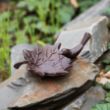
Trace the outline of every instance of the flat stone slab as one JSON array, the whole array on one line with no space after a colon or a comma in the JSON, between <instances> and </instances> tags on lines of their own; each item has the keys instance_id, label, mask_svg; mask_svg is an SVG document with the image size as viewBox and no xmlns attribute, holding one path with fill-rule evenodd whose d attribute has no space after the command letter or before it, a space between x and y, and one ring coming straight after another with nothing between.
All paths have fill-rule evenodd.
<instances>
[{"instance_id":1,"label":"flat stone slab","mask_svg":"<svg viewBox=\"0 0 110 110\"><path fill-rule=\"evenodd\" d=\"M26 65L24 65L17 71L15 75L14 75L9 79L5 82L0 85L0 110L5 109L8 107L14 108L13 110L32 110L40 108L40 110L44 110L44 108L50 108L49 109L49 110L53 110L53 108L57 107L60 105L56 102L62 101L60 100L64 98L62 97L72 96L73 94L73 99L70 98L67 103L73 101L78 94L77 94L79 90L78 89L79 87L81 92L83 93L87 89L92 86L90 85L92 84L87 81L93 81L98 73L99 71L97 67L93 64L89 62L89 61L82 58L78 58L73 64L70 74L64 77L57 78L53 79L42 79L38 77L36 77L26 71ZM87 84L88 86L84 89L83 86ZM59 103L63 105L64 104L65 106L65 103ZM81 94L80 91L79 94ZM41 106L39 105L42 105L42 108ZM84 90L83 92L83 88ZM64 102L63 100L62 102ZM50 105L51 103L51 107ZM43 106L44 105L45 105L44 107ZM7 98L8 97L10 98Z\"/></svg>"},{"instance_id":2,"label":"flat stone slab","mask_svg":"<svg viewBox=\"0 0 110 110\"><path fill-rule=\"evenodd\" d=\"M74 24L71 29L67 30L67 31L65 30L60 33L58 38L56 42L57 43L61 42L62 44L62 48L70 48L68 49L72 48L78 44L81 40L85 32L89 32L92 36L90 41L85 47L82 52L82 54L83 54L88 51L90 52L90 56L89 56L90 58L89 59L93 62L97 60L107 49L107 45L110 39L109 31L107 25L108 27L109 22L108 18L104 16L100 17L97 17L91 18L87 20L82 22L83 21L80 21Z\"/></svg>"}]
</instances>

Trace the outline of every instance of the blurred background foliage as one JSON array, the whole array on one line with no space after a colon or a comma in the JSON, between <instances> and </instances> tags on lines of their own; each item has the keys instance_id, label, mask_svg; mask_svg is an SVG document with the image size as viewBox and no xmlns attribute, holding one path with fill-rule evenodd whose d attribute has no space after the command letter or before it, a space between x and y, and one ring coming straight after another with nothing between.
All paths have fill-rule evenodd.
<instances>
[{"instance_id":1,"label":"blurred background foliage","mask_svg":"<svg viewBox=\"0 0 110 110\"><path fill-rule=\"evenodd\" d=\"M42 46L46 44L47 43L54 43L54 34L57 32L59 32L61 27L68 22L74 17L77 15L82 12L86 10L100 0L78 0L78 3L80 7L79 13L75 13L75 8L71 5L69 0L10 0L7 6L3 5L3 6L0 11L1 11L0 16L0 73L4 74L4 79L8 76L10 76L10 51L13 46L17 44L24 43L32 43L30 44L36 43L42 45ZM4 7L5 11L3 9Z\"/></svg>"},{"instance_id":2,"label":"blurred background foliage","mask_svg":"<svg viewBox=\"0 0 110 110\"><path fill-rule=\"evenodd\" d=\"M55 33L59 32L62 26L79 15L81 13L85 11L93 5L100 1L101 0L77 0L78 2L78 6L80 7L75 7L69 2L72 0L0 0L0 82L2 78L2 80L4 80L9 77L11 72L10 68L10 63L11 63L10 59L11 49L14 45L23 43L38 44L42 46L43 46L47 43L53 44L55 42L55 38L54 37ZM90 109L93 110L109 110L110 108L110 83L105 85L104 84L104 89L108 91L106 95L105 100L95 105ZM110 59L105 59L101 62L103 63L105 72L106 72L110 71ZM110 8L106 8L103 12L104 13L110 17ZM7 5L7 2L5 6L4 2L1 6L1 1L5 1L9 1ZM109 50L110 48L110 43L108 46Z\"/></svg>"}]
</instances>

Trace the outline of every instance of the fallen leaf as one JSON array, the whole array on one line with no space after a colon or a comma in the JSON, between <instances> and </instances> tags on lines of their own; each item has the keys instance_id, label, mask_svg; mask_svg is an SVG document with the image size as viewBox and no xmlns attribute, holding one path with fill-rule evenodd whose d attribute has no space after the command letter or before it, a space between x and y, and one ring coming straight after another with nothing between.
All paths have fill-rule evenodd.
<instances>
[{"instance_id":1,"label":"fallen leaf","mask_svg":"<svg viewBox=\"0 0 110 110\"><path fill-rule=\"evenodd\" d=\"M99 72L99 76L103 76L105 74L104 70L101 70L100 74Z\"/></svg>"},{"instance_id":2,"label":"fallen leaf","mask_svg":"<svg viewBox=\"0 0 110 110\"><path fill-rule=\"evenodd\" d=\"M109 78L110 78L110 71L108 71L105 75L104 73L104 77Z\"/></svg>"},{"instance_id":3,"label":"fallen leaf","mask_svg":"<svg viewBox=\"0 0 110 110\"><path fill-rule=\"evenodd\" d=\"M76 8L80 6L79 5L77 1L78 0L70 0L70 2L73 6L74 7Z\"/></svg>"},{"instance_id":4,"label":"fallen leaf","mask_svg":"<svg viewBox=\"0 0 110 110\"><path fill-rule=\"evenodd\" d=\"M110 84L110 79L108 79L105 77L98 77L96 78L96 82L97 82L103 85L107 83L108 81Z\"/></svg>"}]
</instances>

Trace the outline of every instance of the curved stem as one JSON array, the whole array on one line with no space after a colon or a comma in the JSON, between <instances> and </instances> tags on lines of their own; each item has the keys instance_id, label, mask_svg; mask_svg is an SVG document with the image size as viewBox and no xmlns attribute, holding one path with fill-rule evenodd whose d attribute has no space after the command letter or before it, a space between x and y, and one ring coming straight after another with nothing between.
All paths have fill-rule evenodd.
<instances>
[{"instance_id":1,"label":"curved stem","mask_svg":"<svg viewBox=\"0 0 110 110\"><path fill-rule=\"evenodd\" d=\"M19 69L19 67L23 64L27 64L29 62L27 61L24 61L14 64L14 68Z\"/></svg>"}]
</instances>

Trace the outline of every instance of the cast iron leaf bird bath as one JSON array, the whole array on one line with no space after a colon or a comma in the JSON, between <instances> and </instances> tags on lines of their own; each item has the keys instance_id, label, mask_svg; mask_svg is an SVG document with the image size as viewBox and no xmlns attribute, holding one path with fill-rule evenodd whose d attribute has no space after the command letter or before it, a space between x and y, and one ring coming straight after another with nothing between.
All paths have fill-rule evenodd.
<instances>
[{"instance_id":1,"label":"cast iron leaf bird bath","mask_svg":"<svg viewBox=\"0 0 110 110\"><path fill-rule=\"evenodd\" d=\"M79 45L78 45L75 47L71 49L60 49L61 45L59 42L59 44L51 45L47 45L44 47L36 46L32 51L28 50L24 50L23 54L24 56L25 61L19 62L14 65L14 66L17 70L22 64L27 64L27 70L32 73L36 74L41 77L50 77L63 76L67 74L68 74L73 62L74 62L81 51L89 39L90 39L91 35L89 33L85 33L83 38Z\"/></svg>"}]
</instances>

